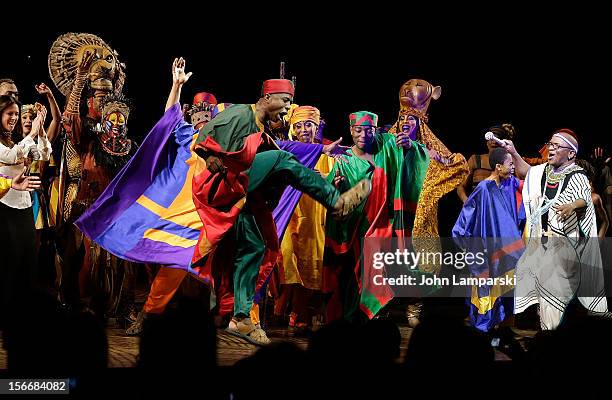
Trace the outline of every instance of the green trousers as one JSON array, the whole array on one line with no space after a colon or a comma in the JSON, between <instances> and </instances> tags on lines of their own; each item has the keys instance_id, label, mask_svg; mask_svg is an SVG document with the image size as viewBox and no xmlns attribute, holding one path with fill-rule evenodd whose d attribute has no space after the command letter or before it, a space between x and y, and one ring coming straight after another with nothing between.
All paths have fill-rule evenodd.
<instances>
[{"instance_id":1,"label":"green trousers","mask_svg":"<svg viewBox=\"0 0 612 400\"><path fill-rule=\"evenodd\" d=\"M265 198L270 210L274 208L287 185L291 186L316 200L328 208L333 208L341 193L317 173L299 163L295 157L289 152L276 150L257 153L249 171L249 184L246 204L238 217L235 225L236 251L234 261L235 268L234 277L234 316L248 316L252 307L259 270L265 254L265 241L249 203L249 197L259 196Z\"/></svg>"}]
</instances>

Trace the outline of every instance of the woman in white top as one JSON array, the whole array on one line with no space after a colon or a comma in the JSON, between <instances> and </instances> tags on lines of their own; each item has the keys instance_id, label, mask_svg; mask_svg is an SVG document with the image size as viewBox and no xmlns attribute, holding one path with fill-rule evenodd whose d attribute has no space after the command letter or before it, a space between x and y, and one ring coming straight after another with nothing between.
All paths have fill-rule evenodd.
<instances>
[{"instance_id":1,"label":"woman in white top","mask_svg":"<svg viewBox=\"0 0 612 400\"><path fill-rule=\"evenodd\" d=\"M19 191L12 188L0 199L0 306L3 308L11 304L16 295L24 293L32 287L35 276L37 261L37 256L35 248L35 231L30 192L24 191ZM20 104L13 96L0 96L0 175L16 176L22 173L24 169L32 160L48 160L51 152L51 146L43 127L46 111L42 108L33 122L31 132L17 144L13 143L12 134L19 121Z\"/></svg>"},{"instance_id":2,"label":"woman in white top","mask_svg":"<svg viewBox=\"0 0 612 400\"><path fill-rule=\"evenodd\" d=\"M47 184L55 174L52 156L48 162L44 160L34 160L29 168L31 175L39 175L44 183L42 190L31 192L33 213L37 232L37 248L39 248L41 239L41 231L54 225L54 217L49 215L49 201L48 192L49 187ZM49 141L53 143L54 139L58 134L61 121L61 112L52 92L43 82L35 87L38 93L46 97L49 104L51 116L51 121L46 130ZM21 106L20 124L14 129L18 132L17 136L22 139L28 136L32 131L34 121L40 109L45 107L37 103L35 104L25 104Z\"/></svg>"}]
</instances>

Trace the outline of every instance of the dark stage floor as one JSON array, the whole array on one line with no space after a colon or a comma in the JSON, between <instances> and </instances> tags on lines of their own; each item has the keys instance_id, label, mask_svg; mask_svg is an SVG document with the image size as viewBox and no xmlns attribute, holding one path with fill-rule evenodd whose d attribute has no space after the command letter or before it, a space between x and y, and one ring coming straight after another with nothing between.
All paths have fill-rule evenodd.
<instances>
[{"instance_id":1,"label":"dark stage floor","mask_svg":"<svg viewBox=\"0 0 612 400\"><path fill-rule=\"evenodd\" d=\"M115 328L107 328L109 347L109 368L128 368L136 365L138 354L139 337L128 337L123 334L123 329ZM217 330L218 352L218 362L220 366L230 366L239 360L253 354L259 347L251 344L241 339L226 333L222 330ZM309 341L305 338L289 337L286 329L276 328L268 328L268 334L273 342L281 342L285 341L294 343L299 347L305 349ZM401 359L403 359L412 330L406 326L399 326L402 335L401 350ZM533 337L537 331L513 329L516 338L522 343ZM0 347L0 369L6 369L6 352ZM505 361L510 360L506 355L498 351L496 355L496 361Z\"/></svg>"}]
</instances>

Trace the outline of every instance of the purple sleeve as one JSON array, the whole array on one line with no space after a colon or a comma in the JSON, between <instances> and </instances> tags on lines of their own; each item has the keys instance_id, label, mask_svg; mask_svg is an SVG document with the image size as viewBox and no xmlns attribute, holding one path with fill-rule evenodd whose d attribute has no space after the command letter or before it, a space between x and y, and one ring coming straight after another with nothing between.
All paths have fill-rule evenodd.
<instances>
[{"instance_id":1,"label":"purple sleeve","mask_svg":"<svg viewBox=\"0 0 612 400\"><path fill-rule=\"evenodd\" d=\"M323 149L323 145L319 144L311 144L303 143L296 141L276 141L280 149L291 153L297 157L298 161L309 168L313 168L321 154Z\"/></svg>"}]
</instances>

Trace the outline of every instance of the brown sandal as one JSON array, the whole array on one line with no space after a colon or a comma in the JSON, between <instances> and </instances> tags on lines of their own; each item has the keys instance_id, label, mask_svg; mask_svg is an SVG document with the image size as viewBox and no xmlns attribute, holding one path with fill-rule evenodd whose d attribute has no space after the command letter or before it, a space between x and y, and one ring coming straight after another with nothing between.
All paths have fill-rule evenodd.
<instances>
[{"instance_id":1,"label":"brown sandal","mask_svg":"<svg viewBox=\"0 0 612 400\"><path fill-rule=\"evenodd\" d=\"M253 324L250 318L246 318L239 320L233 316L225 331L235 336L240 337L253 344L261 346L271 343L264 330L258 325Z\"/></svg>"},{"instance_id":2,"label":"brown sandal","mask_svg":"<svg viewBox=\"0 0 612 400\"><path fill-rule=\"evenodd\" d=\"M344 219L362 203L363 203L370 193L372 189L372 185L370 179L363 179L350 189L342 194L337 201L332 210L332 216L336 219Z\"/></svg>"}]
</instances>

